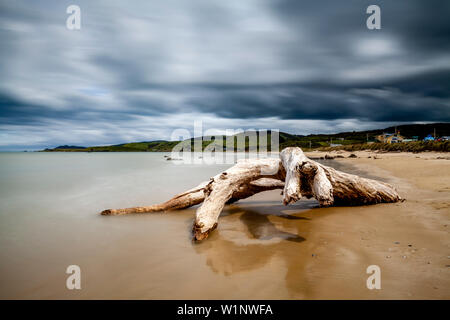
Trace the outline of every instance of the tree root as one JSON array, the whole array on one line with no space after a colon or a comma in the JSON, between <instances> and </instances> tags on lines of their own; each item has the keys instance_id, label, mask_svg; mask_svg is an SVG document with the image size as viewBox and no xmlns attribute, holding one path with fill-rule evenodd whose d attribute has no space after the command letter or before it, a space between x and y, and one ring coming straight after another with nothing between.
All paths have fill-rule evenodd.
<instances>
[{"instance_id":1,"label":"tree root","mask_svg":"<svg viewBox=\"0 0 450 320\"><path fill-rule=\"evenodd\" d=\"M235 165L194 188L182 193L163 203L150 206L104 210L101 215L119 215L133 213L160 212L187 208L202 203L202 205L197 209L193 226L193 235L195 240L204 240L217 226L219 216L225 205L251 196L260 192L277 189L283 189L283 204L287 205L295 202L304 197L309 198L313 197L319 202L320 206L343 205L365 205L386 202L396 202L402 200L395 189L389 184L342 172L330 167L321 164L306 157L300 148L285 148L280 154L280 159L252 159L240 161Z\"/></svg>"}]
</instances>

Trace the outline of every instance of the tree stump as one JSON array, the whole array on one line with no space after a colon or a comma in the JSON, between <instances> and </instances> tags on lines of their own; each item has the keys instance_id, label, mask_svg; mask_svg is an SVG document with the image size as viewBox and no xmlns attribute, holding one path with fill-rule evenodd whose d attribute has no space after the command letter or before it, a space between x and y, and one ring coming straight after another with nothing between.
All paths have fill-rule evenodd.
<instances>
[{"instance_id":1,"label":"tree stump","mask_svg":"<svg viewBox=\"0 0 450 320\"><path fill-rule=\"evenodd\" d=\"M282 150L279 159L274 158L241 160L235 165L194 188L182 193L163 203L145 207L103 210L102 215L117 215L135 213L160 212L187 208L202 203L202 205L197 209L193 226L193 236L195 240L203 240L216 228L219 216L225 205L246 198L263 191L278 189L282 189L283 204L287 205L296 202L303 197L310 198L314 197L322 207L334 205L349 206L396 202L402 200L393 186L386 183L349 174L321 164L306 157L300 148L290 147Z\"/></svg>"}]
</instances>

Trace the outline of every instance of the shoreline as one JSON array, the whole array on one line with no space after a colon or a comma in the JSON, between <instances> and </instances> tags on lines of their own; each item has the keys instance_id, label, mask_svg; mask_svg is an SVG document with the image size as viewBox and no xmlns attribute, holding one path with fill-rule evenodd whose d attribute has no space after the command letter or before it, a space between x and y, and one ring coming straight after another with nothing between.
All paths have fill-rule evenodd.
<instances>
[{"instance_id":1,"label":"shoreline","mask_svg":"<svg viewBox=\"0 0 450 320\"><path fill-rule=\"evenodd\" d=\"M186 299L324 299L450 299L450 196L450 161L446 160L446 154L432 152L419 154L354 152L358 158L349 158L350 152L334 153L306 152L308 156L320 157L326 154L345 156L322 162L346 172L391 183L398 189L405 202L353 207L337 207L319 208L316 200L303 200L283 207L279 190L264 192L225 207L217 228L207 240L195 244L191 242L192 221L197 207L160 214L131 215L106 218L97 214L106 207L121 207L158 203L214 175L230 165L196 166L176 166L159 155L78 156L74 155L31 157L18 154L1 156L3 173L2 230L2 280L4 284L0 296L9 299ZM86 286L79 292L71 292L65 289L65 268L73 262L81 266L85 276ZM381 269L381 290L368 290L366 268L377 264Z\"/></svg>"}]
</instances>

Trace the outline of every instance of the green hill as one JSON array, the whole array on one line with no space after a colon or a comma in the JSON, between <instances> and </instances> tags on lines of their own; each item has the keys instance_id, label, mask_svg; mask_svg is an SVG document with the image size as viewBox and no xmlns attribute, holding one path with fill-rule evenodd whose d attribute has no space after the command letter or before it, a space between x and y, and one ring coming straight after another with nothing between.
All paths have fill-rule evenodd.
<instances>
[{"instance_id":1,"label":"green hill","mask_svg":"<svg viewBox=\"0 0 450 320\"><path fill-rule=\"evenodd\" d=\"M382 129L363 131L344 132L333 134L322 134L300 135L291 134L283 132L279 132L279 140L280 150L286 147L295 146L305 149L330 149L332 143L341 145L333 148L349 150L374 149L405 151L424 151L428 150L441 151L450 151L450 144L448 141L442 142L425 142L421 141L395 144L373 143L368 144L368 142L373 142L376 136L383 133L393 133L396 129L403 136L407 138L418 137L420 141L426 136L435 132L437 137L446 136L450 136L450 123L436 123L432 124L418 124L404 125ZM78 146L59 146L55 148L42 150L45 152L170 152L181 141L171 141L157 140L159 141L136 142L105 146L80 147ZM216 149L221 147L225 150L228 139L229 146L233 145L235 151L249 151L249 146L250 136L256 137L258 144L257 150L261 142L258 131L250 131L232 136L213 136L193 138L184 141L185 144L191 144L191 150L194 150L194 143L201 138L202 149L214 147L215 145ZM267 135L267 149L271 151L271 132L269 131ZM240 149L237 148L238 140L245 142L245 147ZM221 145L217 140L220 137L224 140Z\"/></svg>"}]
</instances>

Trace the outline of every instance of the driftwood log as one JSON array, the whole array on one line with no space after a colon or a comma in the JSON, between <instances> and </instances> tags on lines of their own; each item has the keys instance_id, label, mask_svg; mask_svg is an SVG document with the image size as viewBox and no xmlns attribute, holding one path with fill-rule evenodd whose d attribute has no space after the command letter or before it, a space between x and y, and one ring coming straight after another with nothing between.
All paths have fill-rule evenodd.
<instances>
[{"instance_id":1,"label":"driftwood log","mask_svg":"<svg viewBox=\"0 0 450 320\"><path fill-rule=\"evenodd\" d=\"M314 197L318 201L320 206L343 205L366 205L370 204L396 202L402 200L393 186L385 183L342 172L321 164L306 157L300 148L286 148L280 152L280 158L252 159L241 160L234 166L191 189L175 196L171 199L163 203L145 207L139 207L120 209L109 209L102 212L103 215L119 215L123 214L157 212L187 208L202 203L197 210L193 227L193 235L195 240L203 240L216 228L219 216L225 205L246 198L263 191L278 189L282 189L283 204L287 205L296 202L303 197L310 198Z\"/></svg>"}]
</instances>

